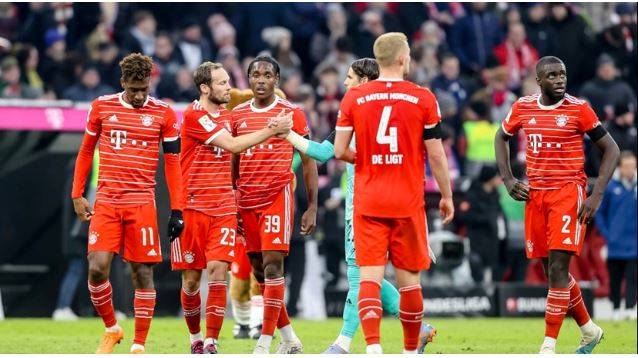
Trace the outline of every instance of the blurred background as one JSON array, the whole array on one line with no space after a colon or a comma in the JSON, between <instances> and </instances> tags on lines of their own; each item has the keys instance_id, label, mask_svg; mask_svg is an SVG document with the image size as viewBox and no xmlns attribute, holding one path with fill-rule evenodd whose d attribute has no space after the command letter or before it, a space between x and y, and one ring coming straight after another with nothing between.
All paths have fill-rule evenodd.
<instances>
[{"instance_id":1,"label":"blurred background","mask_svg":"<svg viewBox=\"0 0 638 358\"><path fill-rule=\"evenodd\" d=\"M558 55L567 65L569 93L588 100L608 131L627 153L595 225L589 226L584 251L572 264L571 271L581 283L586 301L597 317L620 319L636 318L636 144L636 3L351 3L191 3L0 3L0 309L0 317L50 316L54 310L72 308L77 315L89 316L94 314L86 290L86 230L75 222L69 193L74 160L82 138L88 103L98 96L120 91L118 61L129 52L140 52L154 58L151 94L181 109L198 96L191 73L204 60L221 62L230 74L234 88L247 89L246 64L257 55L270 54L281 64L280 87L289 99L304 109L315 141L321 141L334 129L346 72L353 59L372 56L372 44L377 36L388 31L404 31L410 40L413 59L409 80L432 89L440 103L457 215L453 223L443 228L437 212L438 190L431 176L426 181L430 242L440 261L423 277L426 315L513 316L544 315L546 286L540 262L525 259L523 224L524 204L510 200L494 166L493 137L516 98L538 92L533 68L539 56ZM334 160L320 166L318 230L311 238L294 235L288 263L288 312L293 316L315 319L340 315L347 288L344 258L344 164ZM179 314L179 276L166 261L155 269L159 315ZM116 306L125 314L133 311L128 267L118 264L112 272ZM525 138L520 136L511 141L515 176L524 177ZM586 172L593 183L602 157L586 139ZM160 225L167 219L168 206L163 174L160 170L157 193ZM298 193L298 212L304 212L305 195ZM165 261L169 246L163 236Z\"/></svg>"}]
</instances>

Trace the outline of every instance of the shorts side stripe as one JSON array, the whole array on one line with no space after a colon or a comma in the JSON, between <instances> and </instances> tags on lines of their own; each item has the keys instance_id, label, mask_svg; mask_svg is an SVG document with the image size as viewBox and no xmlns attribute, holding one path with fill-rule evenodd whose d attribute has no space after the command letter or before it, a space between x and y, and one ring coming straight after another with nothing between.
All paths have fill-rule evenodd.
<instances>
[{"instance_id":1,"label":"shorts side stripe","mask_svg":"<svg viewBox=\"0 0 638 358\"><path fill-rule=\"evenodd\" d=\"M581 226L580 222L576 216L576 226L575 241L575 245L579 245L580 238ZM583 198L582 187L579 185L577 185L578 192L577 211L577 213L582 204Z\"/></svg>"}]
</instances>

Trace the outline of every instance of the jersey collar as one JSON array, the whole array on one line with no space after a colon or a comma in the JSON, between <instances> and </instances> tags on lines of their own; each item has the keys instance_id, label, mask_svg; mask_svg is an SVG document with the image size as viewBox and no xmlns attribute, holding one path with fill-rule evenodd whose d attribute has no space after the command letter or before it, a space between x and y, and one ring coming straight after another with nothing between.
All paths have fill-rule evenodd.
<instances>
[{"instance_id":1,"label":"jersey collar","mask_svg":"<svg viewBox=\"0 0 638 358\"><path fill-rule=\"evenodd\" d=\"M124 91L119 93L118 98L121 105L128 109L137 109L128 103L123 99ZM142 107L145 107L147 104L149 100L149 96L147 95L146 99Z\"/></svg>"},{"instance_id":2,"label":"jersey collar","mask_svg":"<svg viewBox=\"0 0 638 358\"><path fill-rule=\"evenodd\" d=\"M541 99L542 95L539 95L537 99L537 103L540 109L545 110L552 110L557 108L561 106L563 103L565 99L565 97L564 97L558 102L552 105L548 106L542 105L541 101L540 103L540 97Z\"/></svg>"},{"instance_id":3,"label":"jersey collar","mask_svg":"<svg viewBox=\"0 0 638 358\"><path fill-rule=\"evenodd\" d=\"M401 78L390 78L380 77L376 79L377 81L390 82L400 82L405 80Z\"/></svg>"},{"instance_id":4,"label":"jersey collar","mask_svg":"<svg viewBox=\"0 0 638 358\"><path fill-rule=\"evenodd\" d=\"M278 103L280 99L280 97L276 95L275 94L275 99L271 104L266 107L262 108L258 108L254 106L254 98L252 99L250 103L250 107L253 112L262 113L267 112L274 108Z\"/></svg>"}]
</instances>

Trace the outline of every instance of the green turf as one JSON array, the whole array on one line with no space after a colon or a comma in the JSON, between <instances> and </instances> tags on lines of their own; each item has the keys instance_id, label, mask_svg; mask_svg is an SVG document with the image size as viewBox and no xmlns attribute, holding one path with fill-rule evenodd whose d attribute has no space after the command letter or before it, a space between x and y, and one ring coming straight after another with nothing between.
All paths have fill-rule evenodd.
<instances>
[{"instance_id":1,"label":"green turf","mask_svg":"<svg viewBox=\"0 0 638 358\"><path fill-rule=\"evenodd\" d=\"M430 353L537 353L542 339L545 322L541 319L435 319L430 322L436 326L438 334L426 351ZM100 334L103 330L101 322L97 319L83 319L78 322L53 322L47 319L10 319L0 322L0 353L93 353L98 343ZM182 319L172 318L154 318L147 345L147 353L189 353L189 343L185 324ZM329 345L339 332L341 321L336 318L322 322L295 320L292 325L304 344L305 353L320 353ZM603 322L598 322L605 330L605 338L595 353L637 353L636 322ZM399 321L385 318L382 324L382 344L386 353L400 353L402 348L402 333ZM231 333L233 322L227 319L222 331L220 353L251 353L255 341L245 340L234 340ZM557 346L558 353L572 353L579 341L579 331L573 321L568 320L563 327ZM115 348L117 353L127 353L134 333L133 319L123 321L125 340ZM363 340L359 332L353 343L353 353L362 353L364 348Z\"/></svg>"}]
</instances>

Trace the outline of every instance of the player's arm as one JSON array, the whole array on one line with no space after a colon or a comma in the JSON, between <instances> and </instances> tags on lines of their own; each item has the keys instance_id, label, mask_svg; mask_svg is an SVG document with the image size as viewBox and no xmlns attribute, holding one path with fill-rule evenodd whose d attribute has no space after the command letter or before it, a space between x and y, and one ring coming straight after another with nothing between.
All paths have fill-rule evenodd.
<instances>
[{"instance_id":1,"label":"player's arm","mask_svg":"<svg viewBox=\"0 0 638 358\"><path fill-rule=\"evenodd\" d=\"M308 207L302 216L301 221L301 228L300 233L303 235L310 235L314 232L316 225L316 216L318 204L318 175L316 162L306 154L300 153L304 179L304 183L306 190L308 203Z\"/></svg>"},{"instance_id":2,"label":"player's arm","mask_svg":"<svg viewBox=\"0 0 638 358\"><path fill-rule=\"evenodd\" d=\"M350 163L354 163L355 156L355 152L350 148L350 143L352 139L353 135L353 130L346 128L336 128L336 132L334 146L335 158Z\"/></svg>"},{"instance_id":3,"label":"player's arm","mask_svg":"<svg viewBox=\"0 0 638 358\"><path fill-rule=\"evenodd\" d=\"M168 224L168 237L171 242L180 235L184 227L184 222L182 214L183 206L183 189L182 174L180 162L180 153L181 145L175 112L171 108L167 108L165 115L166 121L162 130L162 146L164 154L164 168L167 187L169 194L171 213Z\"/></svg>"},{"instance_id":4,"label":"player's arm","mask_svg":"<svg viewBox=\"0 0 638 358\"><path fill-rule=\"evenodd\" d=\"M617 165L620 153L618 146L611 136L607 132L602 125L598 125L586 133L592 141L603 153L599 174L591 194L583 203L579 209L578 215L578 219L581 223L588 224L594 217L601 203L605 190L614 171Z\"/></svg>"},{"instance_id":5,"label":"player's arm","mask_svg":"<svg viewBox=\"0 0 638 358\"><path fill-rule=\"evenodd\" d=\"M100 110L98 101L97 100L92 103L87 116L87 123L83 141L79 150L75 165L73 183L71 196L73 200L75 213L80 221L88 221L93 214L93 212L87 199L83 196L87 178L92 166L94 155L95 147L99 139L101 132Z\"/></svg>"},{"instance_id":6,"label":"player's arm","mask_svg":"<svg viewBox=\"0 0 638 358\"><path fill-rule=\"evenodd\" d=\"M513 176L510 161L510 152L509 141L520 127L520 122L516 113L516 104L514 104L508 115L496 133L494 143L496 159L499 171L502 176L508 192L513 199L519 201L525 201L529 200L529 189L528 185Z\"/></svg>"},{"instance_id":7,"label":"player's arm","mask_svg":"<svg viewBox=\"0 0 638 358\"><path fill-rule=\"evenodd\" d=\"M447 159L441 138L442 134L441 126L440 122L430 128L425 128L423 134L424 143L426 148L429 164L439 188L441 195L441 200L439 204L439 208L444 225L450 223L454 216L454 211Z\"/></svg>"},{"instance_id":8,"label":"player's arm","mask_svg":"<svg viewBox=\"0 0 638 358\"><path fill-rule=\"evenodd\" d=\"M270 121L268 126L260 130L240 136L234 137L226 130L221 130L213 137L211 137L212 141L205 144L211 144L224 149L234 154L240 153L251 147L264 141L275 135L288 133L292 126L292 113L285 114L283 109L281 113Z\"/></svg>"},{"instance_id":9,"label":"player's arm","mask_svg":"<svg viewBox=\"0 0 638 358\"><path fill-rule=\"evenodd\" d=\"M310 140L291 130L286 139L289 142L300 152L322 163L324 163L335 156L334 147L335 131L331 132L329 136L325 140L320 143Z\"/></svg>"}]
</instances>

